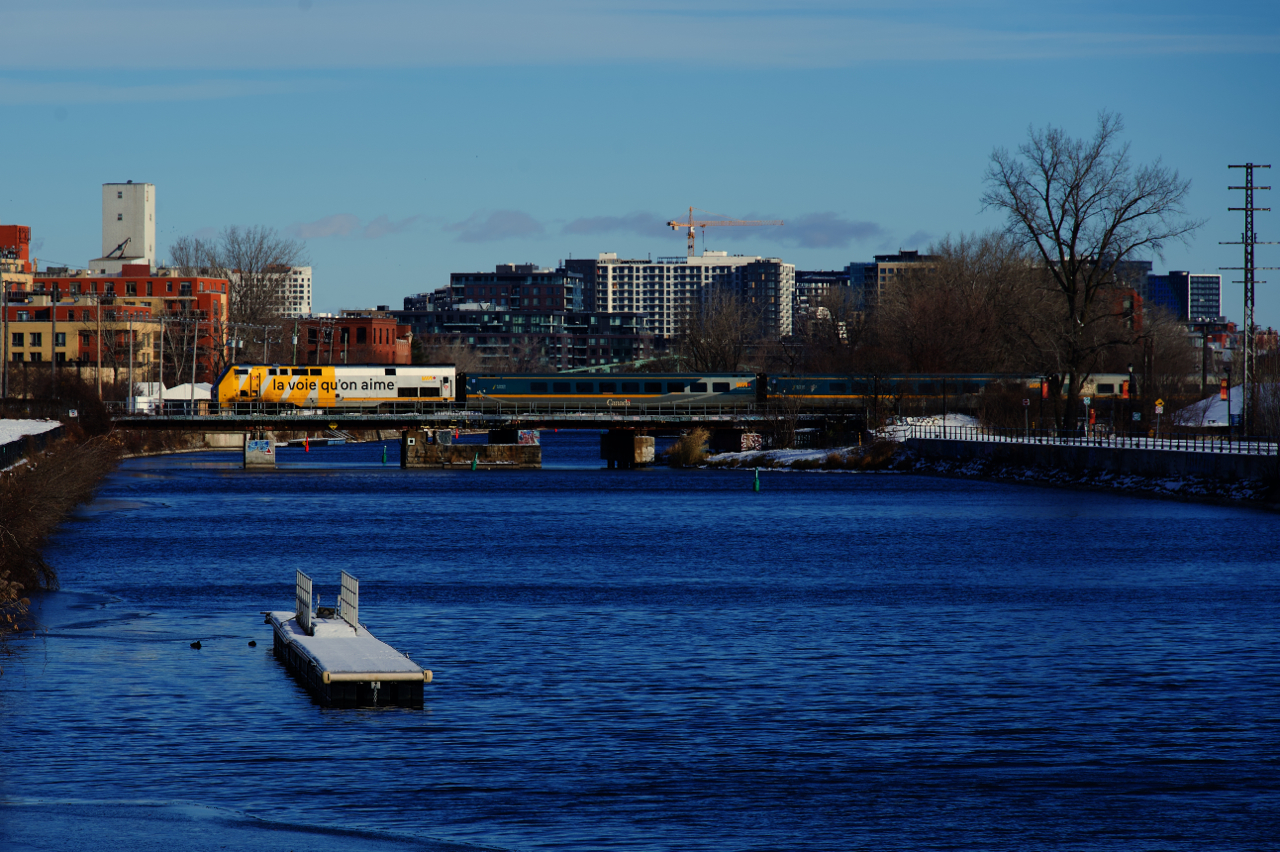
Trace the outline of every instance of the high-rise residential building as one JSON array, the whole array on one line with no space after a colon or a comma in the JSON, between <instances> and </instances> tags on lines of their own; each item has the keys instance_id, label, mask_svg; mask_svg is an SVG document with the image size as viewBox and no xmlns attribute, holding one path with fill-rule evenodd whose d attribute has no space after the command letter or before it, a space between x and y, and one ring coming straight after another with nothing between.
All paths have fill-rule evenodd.
<instances>
[{"instance_id":1,"label":"high-rise residential building","mask_svg":"<svg viewBox=\"0 0 1280 852\"><path fill-rule=\"evenodd\" d=\"M1140 291L1146 306L1163 308L1176 317L1186 317L1186 305L1180 302L1178 296L1171 285L1170 277L1167 273L1159 274L1152 272L1147 275L1145 290Z\"/></svg>"},{"instance_id":2,"label":"high-rise residential building","mask_svg":"<svg viewBox=\"0 0 1280 852\"><path fill-rule=\"evenodd\" d=\"M155 269L155 209L156 193L154 184L128 182L102 184L102 256L89 262L89 269L103 273L119 273L125 265L134 266L145 264L151 269Z\"/></svg>"},{"instance_id":3,"label":"high-rise residential building","mask_svg":"<svg viewBox=\"0 0 1280 852\"><path fill-rule=\"evenodd\" d=\"M310 316L313 312L312 293L312 267L308 266L290 268L282 286L282 316L293 319Z\"/></svg>"},{"instance_id":4,"label":"high-rise residential building","mask_svg":"<svg viewBox=\"0 0 1280 852\"><path fill-rule=\"evenodd\" d=\"M473 303L518 311L584 311L583 276L563 268L540 268L533 264L498 264L493 272L451 273L447 304L454 305Z\"/></svg>"},{"instance_id":5,"label":"high-rise residential building","mask_svg":"<svg viewBox=\"0 0 1280 852\"><path fill-rule=\"evenodd\" d=\"M1193 322L1216 321L1221 315L1221 276L1217 274L1193 273L1186 271L1170 271L1169 276L1170 286L1185 309L1180 318Z\"/></svg>"},{"instance_id":6,"label":"high-rise residential building","mask_svg":"<svg viewBox=\"0 0 1280 852\"><path fill-rule=\"evenodd\" d=\"M797 270L795 274L795 293L793 311L793 322L797 321L803 316L810 314L835 292L851 293L850 270L847 266L844 270ZM859 292L863 273L858 269Z\"/></svg>"},{"instance_id":7,"label":"high-rise residential building","mask_svg":"<svg viewBox=\"0 0 1280 852\"><path fill-rule=\"evenodd\" d=\"M593 297L586 301L601 312L642 314L645 331L658 337L670 339L678 335L682 318L694 310L712 289L722 289L732 293L759 312L765 334L778 339L791 334L796 267L779 259L754 256L731 256L724 252L704 251L701 256L660 258L656 260L621 259L614 253L601 253L595 261Z\"/></svg>"},{"instance_id":8,"label":"high-rise residential building","mask_svg":"<svg viewBox=\"0 0 1280 852\"><path fill-rule=\"evenodd\" d=\"M873 264L852 264L848 267L852 281L860 266L862 274L862 302L865 307L873 307L883 295L886 288L910 273L920 271L932 271L936 268L937 256L922 255L916 250L900 251L895 254L875 255Z\"/></svg>"}]
</instances>

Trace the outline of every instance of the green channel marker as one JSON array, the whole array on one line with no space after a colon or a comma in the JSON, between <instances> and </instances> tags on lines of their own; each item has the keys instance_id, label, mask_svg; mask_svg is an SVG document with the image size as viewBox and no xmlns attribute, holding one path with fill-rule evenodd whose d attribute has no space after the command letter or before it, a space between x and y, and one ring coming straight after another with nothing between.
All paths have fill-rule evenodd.
<instances>
[{"instance_id":1,"label":"green channel marker","mask_svg":"<svg viewBox=\"0 0 1280 852\"><path fill-rule=\"evenodd\" d=\"M473 471L477 470L478 464L478 450L474 455L472 464L471 469Z\"/></svg>"},{"instance_id":2,"label":"green channel marker","mask_svg":"<svg viewBox=\"0 0 1280 852\"><path fill-rule=\"evenodd\" d=\"M759 470L757 467L755 470L755 475L753 487L753 491L758 493L761 489L759 474Z\"/></svg>"}]
</instances>

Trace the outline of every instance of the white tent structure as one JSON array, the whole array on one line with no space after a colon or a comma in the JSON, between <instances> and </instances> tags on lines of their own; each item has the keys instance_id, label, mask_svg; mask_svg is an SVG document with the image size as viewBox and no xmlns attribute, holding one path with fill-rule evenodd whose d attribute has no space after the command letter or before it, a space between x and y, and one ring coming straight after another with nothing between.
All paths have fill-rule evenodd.
<instances>
[{"instance_id":1,"label":"white tent structure","mask_svg":"<svg viewBox=\"0 0 1280 852\"><path fill-rule=\"evenodd\" d=\"M1215 393L1211 396L1177 412L1174 417L1174 423L1185 426L1227 427L1234 421L1238 426L1240 422L1244 401L1243 386L1238 385L1229 389L1228 400L1222 400L1219 393ZM1280 399L1280 384L1257 385L1257 399L1259 407L1264 410L1271 404Z\"/></svg>"},{"instance_id":2,"label":"white tent structure","mask_svg":"<svg viewBox=\"0 0 1280 852\"><path fill-rule=\"evenodd\" d=\"M130 410L135 413L146 414L157 413L160 409L161 402L172 404L190 403L193 399L197 404L211 400L211 385L207 383L196 383L193 388L189 382L170 388L164 388L158 383L150 382L134 384L135 394L130 401Z\"/></svg>"}]
</instances>

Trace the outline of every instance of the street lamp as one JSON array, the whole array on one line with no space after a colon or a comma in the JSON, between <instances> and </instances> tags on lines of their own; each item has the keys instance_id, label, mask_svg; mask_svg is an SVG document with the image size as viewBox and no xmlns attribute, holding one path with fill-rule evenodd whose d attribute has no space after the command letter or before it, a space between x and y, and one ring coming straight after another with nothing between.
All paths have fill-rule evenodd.
<instances>
[{"instance_id":1,"label":"street lamp","mask_svg":"<svg viewBox=\"0 0 1280 852\"><path fill-rule=\"evenodd\" d=\"M1128 378L1127 391L1125 395L1127 401L1126 424L1126 430L1132 439L1133 405L1133 401L1135 393L1134 370L1131 362L1127 364Z\"/></svg>"},{"instance_id":2,"label":"street lamp","mask_svg":"<svg viewBox=\"0 0 1280 852\"><path fill-rule=\"evenodd\" d=\"M96 388L98 399L102 400L102 316L102 301L104 294L94 293L77 293L73 292L72 297L73 304L78 304L81 297L94 300L96 303L97 353Z\"/></svg>"},{"instance_id":3,"label":"street lamp","mask_svg":"<svg viewBox=\"0 0 1280 852\"><path fill-rule=\"evenodd\" d=\"M1228 421L1228 441L1231 441L1233 434L1233 423L1231 413L1231 374L1232 370L1230 362L1225 365L1225 370L1227 381L1227 392L1226 397Z\"/></svg>"}]
</instances>

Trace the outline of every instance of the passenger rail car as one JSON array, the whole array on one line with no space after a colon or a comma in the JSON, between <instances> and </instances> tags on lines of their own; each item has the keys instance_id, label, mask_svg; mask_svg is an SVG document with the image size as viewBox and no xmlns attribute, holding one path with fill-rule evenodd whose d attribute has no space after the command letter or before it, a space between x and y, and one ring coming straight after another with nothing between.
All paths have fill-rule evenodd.
<instances>
[{"instance_id":1,"label":"passenger rail car","mask_svg":"<svg viewBox=\"0 0 1280 852\"><path fill-rule=\"evenodd\" d=\"M465 395L469 406L483 406L486 402L607 409L626 408L641 409L672 404L698 406L745 406L758 401L759 377L748 373L661 374L655 373L486 375L466 376Z\"/></svg>"},{"instance_id":2,"label":"passenger rail car","mask_svg":"<svg viewBox=\"0 0 1280 852\"><path fill-rule=\"evenodd\" d=\"M949 398L981 394L990 386L1015 384L1026 387L1031 379L1023 375L997 374L899 374L873 375L840 374L834 375L766 376L769 398L799 398L814 406L859 404L867 397L887 397L919 400Z\"/></svg>"},{"instance_id":3,"label":"passenger rail car","mask_svg":"<svg viewBox=\"0 0 1280 852\"><path fill-rule=\"evenodd\" d=\"M406 366L361 365L286 366L282 365L230 365L217 379L215 397L220 410L365 409L393 403L449 403L455 401L458 380L455 368L451 365Z\"/></svg>"}]
</instances>

